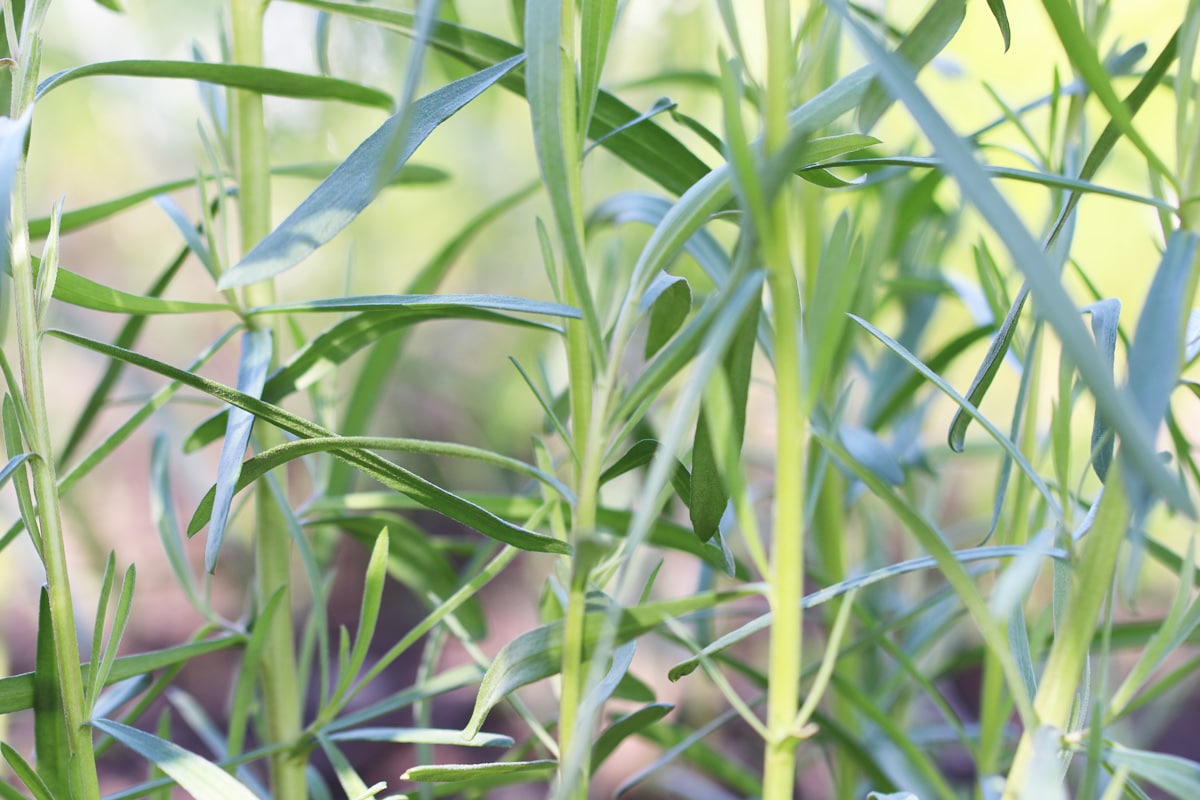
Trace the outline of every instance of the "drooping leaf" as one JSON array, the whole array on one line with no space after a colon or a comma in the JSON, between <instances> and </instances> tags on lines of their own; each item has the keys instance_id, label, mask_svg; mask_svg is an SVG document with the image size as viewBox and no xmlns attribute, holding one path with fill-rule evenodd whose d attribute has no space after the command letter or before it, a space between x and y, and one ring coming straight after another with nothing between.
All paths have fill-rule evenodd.
<instances>
[{"instance_id":1,"label":"drooping leaf","mask_svg":"<svg viewBox=\"0 0 1200 800\"><path fill-rule=\"evenodd\" d=\"M516 56L437 90L415 102L405 113L392 116L353 152L274 230L252 248L240 262L222 276L218 288L227 289L262 281L296 265L350 223L375 197L382 185L400 170L419 146L440 124L521 63L522 57ZM380 161L388 155L390 139L402 125L406 127L403 141L390 165Z\"/></svg>"},{"instance_id":2,"label":"drooping leaf","mask_svg":"<svg viewBox=\"0 0 1200 800\"><path fill-rule=\"evenodd\" d=\"M54 89L67 83L89 76L120 76L193 80L253 91L262 94L314 100L336 100L390 110L393 103L391 96L386 93L344 80L248 65L189 61L126 60L92 63L61 71L44 79L38 86L36 98L40 99Z\"/></svg>"},{"instance_id":3,"label":"drooping leaf","mask_svg":"<svg viewBox=\"0 0 1200 800\"><path fill-rule=\"evenodd\" d=\"M1011 43L1011 30L1008 18L1005 4L1005 0L987 0L990 9L996 21L1002 36L1005 53L1009 50Z\"/></svg>"}]
</instances>

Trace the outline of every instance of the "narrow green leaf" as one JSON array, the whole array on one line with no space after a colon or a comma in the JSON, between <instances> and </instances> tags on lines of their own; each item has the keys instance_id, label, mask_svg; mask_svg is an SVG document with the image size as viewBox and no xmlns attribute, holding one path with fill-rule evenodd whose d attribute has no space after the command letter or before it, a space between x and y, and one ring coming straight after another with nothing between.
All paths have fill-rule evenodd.
<instances>
[{"instance_id":1,"label":"narrow green leaf","mask_svg":"<svg viewBox=\"0 0 1200 800\"><path fill-rule=\"evenodd\" d=\"M247 314L289 313L309 311L325 313L359 311L387 311L412 308L417 309L430 309L445 315L452 309L489 310L544 315L569 318L580 318L580 310L566 305L501 295L467 294L413 294L409 295L383 295L351 296L312 300L251 308Z\"/></svg>"},{"instance_id":2,"label":"narrow green leaf","mask_svg":"<svg viewBox=\"0 0 1200 800\"><path fill-rule=\"evenodd\" d=\"M606 91L600 90L587 134L593 141L604 140L604 147L631 166L673 194L680 195L709 171L708 166L676 139L655 123L647 122L614 137L607 135L637 118L640 113ZM476 30L440 21L433 25L429 44L478 70L521 54L524 48ZM298 4L391 28L409 36L413 34L415 22L413 13L385 8L331 0L292 0ZM526 89L522 74L515 72L499 81L504 88L524 96ZM521 5L521 32L526 24L523 1L513 0Z\"/></svg>"},{"instance_id":3,"label":"narrow green leaf","mask_svg":"<svg viewBox=\"0 0 1200 800\"><path fill-rule=\"evenodd\" d=\"M0 117L0 230L4 235L4 242L8 241L11 201L15 173L24 153L26 139L33 110L31 105L20 118L15 120L7 117ZM9 246L2 246L0 250L0 272L9 273L11 265L11 255ZM6 305L9 301L8 297L1 298Z\"/></svg>"},{"instance_id":4,"label":"narrow green leaf","mask_svg":"<svg viewBox=\"0 0 1200 800\"><path fill-rule=\"evenodd\" d=\"M1149 167L1161 176L1170 176L1174 173L1161 160L1152 146L1147 143L1133 126L1133 110L1116 95L1106 69L1070 3L1065 0L1042 0L1042 5L1051 19L1063 48L1072 64L1107 111L1111 120L1145 158Z\"/></svg>"},{"instance_id":5,"label":"narrow green leaf","mask_svg":"<svg viewBox=\"0 0 1200 800\"><path fill-rule=\"evenodd\" d=\"M584 131L588 130L599 89L600 80L617 16L618 0L583 0L578 12L581 30L578 59L580 64L579 93L579 130Z\"/></svg>"},{"instance_id":6,"label":"narrow green leaf","mask_svg":"<svg viewBox=\"0 0 1200 800\"><path fill-rule=\"evenodd\" d=\"M242 469L242 461L246 451L255 417L244 409L236 408L229 412L226 431L219 460L211 525L205 548L205 565L208 572L214 572L226 530L233 499ZM238 371L237 390L256 399L260 397L273 354L272 334L270 328L256 328L247 331L242 338L242 347Z\"/></svg>"},{"instance_id":7,"label":"narrow green leaf","mask_svg":"<svg viewBox=\"0 0 1200 800\"><path fill-rule=\"evenodd\" d=\"M649 464L657 453L659 442L653 439L644 439L636 442L615 462L603 471L599 480L601 486L626 473ZM683 503L690 506L691 500L691 477L686 467L677 461L670 482Z\"/></svg>"},{"instance_id":8,"label":"narrow green leaf","mask_svg":"<svg viewBox=\"0 0 1200 800\"><path fill-rule=\"evenodd\" d=\"M1119 331L1120 301L1115 298L1109 298L1089 305L1083 310L1091 313L1091 325L1098 349L1107 360L1110 367L1115 367L1115 351ZM1098 478L1104 481L1112 461L1115 443L1111 428L1106 422L1099 409L1095 409L1091 439L1092 466Z\"/></svg>"},{"instance_id":9,"label":"narrow green leaf","mask_svg":"<svg viewBox=\"0 0 1200 800\"><path fill-rule=\"evenodd\" d=\"M220 767L185 749L151 734L115 721L104 719L96 719L89 724L111 736L155 765L197 800L257 800L256 796L243 784Z\"/></svg>"},{"instance_id":10,"label":"narrow green leaf","mask_svg":"<svg viewBox=\"0 0 1200 800\"><path fill-rule=\"evenodd\" d=\"M284 587L280 587L271 596L258 612L249 633L249 637L244 650L233 691L229 721L227 726L226 749L230 756L242 753L246 735L247 719L254 709L254 692L260 681L262 665L262 655L272 631L272 623L284 595Z\"/></svg>"},{"instance_id":11,"label":"narrow green leaf","mask_svg":"<svg viewBox=\"0 0 1200 800\"><path fill-rule=\"evenodd\" d=\"M544 330L559 330L552 325L481 309L468 305L425 305L403 304L389 310L360 312L340 321L310 340L293 355L286 364L272 373L264 385L262 399L276 404L296 391L309 387L363 349L385 341L386 336L426 320L451 319L472 320ZM222 434L227 411L220 411L195 429L184 444L184 452L191 452L214 441ZM363 377L358 383L366 382L369 378Z\"/></svg>"},{"instance_id":12,"label":"narrow green leaf","mask_svg":"<svg viewBox=\"0 0 1200 800\"><path fill-rule=\"evenodd\" d=\"M666 703L653 703L626 714L613 721L596 739L592 749L592 766L596 767L603 763L624 740L643 731L648 727L656 723L674 709L673 705Z\"/></svg>"},{"instance_id":13,"label":"narrow green leaf","mask_svg":"<svg viewBox=\"0 0 1200 800\"><path fill-rule=\"evenodd\" d=\"M1008 18L1005 4L1005 0L987 0L990 9L996 21L1002 36L1005 53L1009 50L1011 43L1011 30Z\"/></svg>"},{"instance_id":14,"label":"narrow green leaf","mask_svg":"<svg viewBox=\"0 0 1200 800\"><path fill-rule=\"evenodd\" d=\"M517 56L443 87L417 101L403 114L394 115L369 137L274 230L254 246L240 262L222 276L218 284L222 290L262 281L296 265L350 223L374 198L379 190L377 175L389 180L405 163L436 127L521 63L522 57ZM381 161L387 154L387 144L401 125L408 126L403 141L390 165Z\"/></svg>"},{"instance_id":15,"label":"narrow green leaf","mask_svg":"<svg viewBox=\"0 0 1200 800\"><path fill-rule=\"evenodd\" d=\"M1195 261L1200 238L1197 234L1180 230L1172 234L1149 289L1130 347L1129 358L1129 389L1140 414L1140 421L1149 440L1155 439L1167 411L1170 393L1177 384L1183 361L1182 335L1186 326L1185 311L1190 305L1190 298L1184 296Z\"/></svg>"},{"instance_id":16,"label":"narrow green leaf","mask_svg":"<svg viewBox=\"0 0 1200 800\"><path fill-rule=\"evenodd\" d=\"M520 548L542 552L567 553L571 549L565 543L524 529L503 520L475 505L371 453L355 449L330 451L338 458L360 469L388 486L413 498L425 506L460 522L482 533ZM240 408L300 438L334 438L332 433L314 423L231 388L140 354L63 331L51 329L47 333L76 345L157 373Z\"/></svg>"},{"instance_id":17,"label":"narrow green leaf","mask_svg":"<svg viewBox=\"0 0 1200 800\"><path fill-rule=\"evenodd\" d=\"M70 794L67 781L70 772L68 766L71 754L58 672L59 666L56 658L55 637L47 589L43 586L40 593L34 677L34 745L39 771L53 797L68 798Z\"/></svg>"},{"instance_id":18,"label":"narrow green leaf","mask_svg":"<svg viewBox=\"0 0 1200 800\"><path fill-rule=\"evenodd\" d=\"M150 470L151 486L150 497L151 515L154 520L177 586L181 588L194 608L203 613L208 605L201 599L189 561L183 547L183 541L175 511L171 489L168 462L169 443L165 434L161 433L155 437L152 447Z\"/></svg>"},{"instance_id":19,"label":"narrow green leaf","mask_svg":"<svg viewBox=\"0 0 1200 800\"><path fill-rule=\"evenodd\" d=\"M36 800L55 800L55 795L45 782L19 753L5 742L0 742L0 752L15 774L29 790ZM23 797L17 793L18 798Z\"/></svg>"},{"instance_id":20,"label":"narrow green leaf","mask_svg":"<svg viewBox=\"0 0 1200 800\"><path fill-rule=\"evenodd\" d=\"M390 728L356 728L335 732L327 737L332 741L360 741L383 742L400 744L419 743L435 745L451 745L469 747L512 747L515 741L508 735L481 733L469 740L464 738L461 730L418 728L388 727Z\"/></svg>"},{"instance_id":21,"label":"narrow green leaf","mask_svg":"<svg viewBox=\"0 0 1200 800\"><path fill-rule=\"evenodd\" d=\"M150 651L133 656L118 658L114 663L109 676L110 685L138 675L165 668L241 644L245 638L239 635L226 635L220 637L162 650ZM33 672L0 678L0 714L7 714L34 708L35 678ZM82 666L85 680L91 669L88 664Z\"/></svg>"},{"instance_id":22,"label":"narrow green leaf","mask_svg":"<svg viewBox=\"0 0 1200 800\"><path fill-rule=\"evenodd\" d=\"M905 480L905 475L892 449L870 430L854 425L843 424L838 427L838 435L847 452L860 464L879 478L893 485L902 485Z\"/></svg>"},{"instance_id":23,"label":"narrow green leaf","mask_svg":"<svg viewBox=\"0 0 1200 800\"><path fill-rule=\"evenodd\" d=\"M957 32L965 18L966 0L934 0L929 7L897 47L896 55L904 59L916 74L944 49ZM858 113L859 126L864 130L870 130L893 102L882 82L875 82L864 97Z\"/></svg>"},{"instance_id":24,"label":"narrow green leaf","mask_svg":"<svg viewBox=\"0 0 1200 800\"><path fill-rule=\"evenodd\" d=\"M1116 744L1103 748L1104 762L1115 768L1126 768L1132 773L1152 783L1178 798L1194 798L1200 790L1200 763L1176 755L1129 748Z\"/></svg>"},{"instance_id":25,"label":"narrow green leaf","mask_svg":"<svg viewBox=\"0 0 1200 800\"><path fill-rule=\"evenodd\" d=\"M369 515L322 516L306 521L305 525L335 525L367 548L371 547L379 530L386 526L389 530L389 555L387 565L388 575L414 592L417 597L438 602L452 595L460 584L459 577L442 551L428 534L414 526L399 514L378 513ZM473 640L483 639L487 631L486 619L479 601L474 598L468 600L455 611L455 615Z\"/></svg>"},{"instance_id":26,"label":"narrow green leaf","mask_svg":"<svg viewBox=\"0 0 1200 800\"><path fill-rule=\"evenodd\" d=\"M648 360L677 332L692 309L692 291L686 279L661 272L652 283L643 298L641 305L643 310L649 310L649 318L644 349L644 357Z\"/></svg>"},{"instance_id":27,"label":"narrow green leaf","mask_svg":"<svg viewBox=\"0 0 1200 800\"><path fill-rule=\"evenodd\" d=\"M539 760L535 761L489 763L483 764L432 765L412 767L400 776L401 780L428 783L447 783L478 779L494 779L507 776L520 776L532 781L549 775L557 768L557 762L550 760Z\"/></svg>"},{"instance_id":28,"label":"narrow green leaf","mask_svg":"<svg viewBox=\"0 0 1200 800\"><path fill-rule=\"evenodd\" d=\"M51 224L47 239L43 249L43 255L38 265L35 291L36 321L39 327L45 325L50 301L55 291L59 268L59 241L62 212L64 201L61 199L54 204L51 216Z\"/></svg>"},{"instance_id":29,"label":"narrow green leaf","mask_svg":"<svg viewBox=\"0 0 1200 800\"><path fill-rule=\"evenodd\" d=\"M967 396L977 407L988 389L1011 343L1011 337L1029 292L1028 282L1022 288L1006 315L1000 332L1007 336L998 336L990 348L973 381ZM1179 35L1177 30L1125 100L1131 114L1136 113L1162 81L1175 60ZM1111 119L1100 134L1084 162L1079 174L1079 180L1089 181L1097 172L1121 137L1122 129ZM1082 196L1080 190L1074 190L1067 199L1047 240L1047 247L1054 244L1062 231L1066 229ZM950 434L951 448L955 448L955 441L961 442L969 421L957 413ZM1117 65L1111 65L1115 75L1118 71Z\"/></svg>"},{"instance_id":30,"label":"narrow green leaf","mask_svg":"<svg viewBox=\"0 0 1200 800\"><path fill-rule=\"evenodd\" d=\"M227 303L215 303L169 300L150 296L131 294L105 285L65 269L60 269L54 288L54 299L73 305L102 312L133 315L194 313L231 310Z\"/></svg>"},{"instance_id":31,"label":"narrow green leaf","mask_svg":"<svg viewBox=\"0 0 1200 800\"><path fill-rule=\"evenodd\" d=\"M214 279L219 276L222 267L218 266L214 259L212 252L201 235L201 229L187 215L172 198L167 195L159 195L154 198L154 202L167 216L182 236L189 249L196 257ZM203 184L198 181L198 186Z\"/></svg>"},{"instance_id":32,"label":"narrow green leaf","mask_svg":"<svg viewBox=\"0 0 1200 800\"><path fill-rule=\"evenodd\" d=\"M358 676L360 670L367 657L378 620L386 577L386 571L389 549L389 538L388 531L385 527L376 537L366 571L358 624L356 628L354 643L347 663L339 678L339 685L334 694L334 704L340 699Z\"/></svg>"},{"instance_id":33,"label":"narrow green leaf","mask_svg":"<svg viewBox=\"0 0 1200 800\"><path fill-rule=\"evenodd\" d=\"M492 662L480 686L474 711L464 733L468 738L478 733L488 713L502 700L517 689L558 673L562 665L562 642L563 622L559 620L524 633L504 646ZM704 593L685 598L658 602L624 609L621 613L614 644L625 643L661 625L664 619L702 611L756 593L752 587L733 591ZM588 657L604 628L607 614L601 610L586 613L584 628L584 658Z\"/></svg>"},{"instance_id":34,"label":"narrow green leaf","mask_svg":"<svg viewBox=\"0 0 1200 800\"><path fill-rule=\"evenodd\" d=\"M144 60L125 60L91 63L58 72L44 79L38 86L36 99L67 83L89 76L119 76L192 80L253 91L261 94L315 100L336 100L388 110L392 109L393 99L387 93L343 80L248 65L186 61Z\"/></svg>"},{"instance_id":35,"label":"narrow green leaf","mask_svg":"<svg viewBox=\"0 0 1200 800\"><path fill-rule=\"evenodd\" d=\"M702 400L694 438L690 489L689 517L696 535L706 543L716 534L730 497L727 481L722 475L721 465L737 462L744 438L746 423L746 412L753 356L761 308L761 299L757 299L745 312L722 360L725 388L720 402L729 412L721 416L727 428L716 437L711 424L713 412L711 399L707 396Z\"/></svg>"},{"instance_id":36,"label":"narrow green leaf","mask_svg":"<svg viewBox=\"0 0 1200 800\"><path fill-rule=\"evenodd\" d=\"M88 684L92 691L88 701L94 704L99 695L100 688L107 685L114 662L130 616L133 593L136 582L136 570L134 565L130 565L123 578L113 622L103 654L98 663L89 674Z\"/></svg>"}]
</instances>

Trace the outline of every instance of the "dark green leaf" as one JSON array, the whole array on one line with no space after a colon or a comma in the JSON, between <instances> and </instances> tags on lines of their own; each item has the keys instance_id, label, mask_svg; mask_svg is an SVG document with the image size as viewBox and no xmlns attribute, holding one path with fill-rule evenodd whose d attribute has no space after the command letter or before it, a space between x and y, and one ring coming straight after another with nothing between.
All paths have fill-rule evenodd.
<instances>
[{"instance_id":1,"label":"dark green leaf","mask_svg":"<svg viewBox=\"0 0 1200 800\"><path fill-rule=\"evenodd\" d=\"M673 705L665 703L654 703L635 710L613 721L596 739L592 749L592 765L597 766L604 762L621 743L630 736L635 735L659 721L674 709Z\"/></svg>"},{"instance_id":2,"label":"dark green leaf","mask_svg":"<svg viewBox=\"0 0 1200 800\"><path fill-rule=\"evenodd\" d=\"M644 358L650 359L678 330L692 309L692 293L688 283L684 278L660 272L645 294L640 304L641 311L649 310L649 320L644 349Z\"/></svg>"},{"instance_id":3,"label":"dark green leaf","mask_svg":"<svg viewBox=\"0 0 1200 800\"><path fill-rule=\"evenodd\" d=\"M1009 50L1011 43L1011 31L1005 5L1005 0L987 0L989 8L994 16L1000 31L1002 35L1005 53Z\"/></svg>"}]
</instances>

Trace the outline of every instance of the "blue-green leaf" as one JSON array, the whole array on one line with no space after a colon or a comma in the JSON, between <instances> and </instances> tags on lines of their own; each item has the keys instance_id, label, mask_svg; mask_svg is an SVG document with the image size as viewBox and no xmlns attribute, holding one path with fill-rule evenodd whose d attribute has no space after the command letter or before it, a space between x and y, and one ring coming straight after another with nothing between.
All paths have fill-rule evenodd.
<instances>
[{"instance_id":1,"label":"blue-green leaf","mask_svg":"<svg viewBox=\"0 0 1200 800\"><path fill-rule=\"evenodd\" d=\"M214 571L225 533L231 507L255 417L246 410L235 408L229 411L226 433L220 454L211 522L205 549L205 566L210 573ZM273 354L273 339L269 328L247 330L242 339L242 351L239 365L237 387L238 391L255 398L260 398Z\"/></svg>"},{"instance_id":2,"label":"blue-green leaf","mask_svg":"<svg viewBox=\"0 0 1200 800\"><path fill-rule=\"evenodd\" d=\"M154 764L197 800L259 800L246 786L221 768L194 753L158 737L127 725L106 719L97 719L90 723L93 727L109 735Z\"/></svg>"},{"instance_id":3,"label":"blue-green leaf","mask_svg":"<svg viewBox=\"0 0 1200 800\"><path fill-rule=\"evenodd\" d=\"M475 74L445 86L418 100L403 114L394 115L369 137L340 165L273 231L255 245L239 263L221 277L218 288L227 289L263 281L298 264L352 221L374 199L383 184L400 170L417 148L440 124L521 63L523 56L515 56ZM392 164L382 163L396 129L404 125L408 127Z\"/></svg>"}]
</instances>

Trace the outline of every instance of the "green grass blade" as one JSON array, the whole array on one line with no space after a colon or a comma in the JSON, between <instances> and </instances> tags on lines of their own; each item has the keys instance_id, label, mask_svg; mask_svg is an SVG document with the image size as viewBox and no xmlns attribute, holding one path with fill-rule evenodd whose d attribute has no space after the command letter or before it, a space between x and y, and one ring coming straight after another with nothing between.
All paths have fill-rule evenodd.
<instances>
[{"instance_id":1,"label":"green grass blade","mask_svg":"<svg viewBox=\"0 0 1200 800\"><path fill-rule=\"evenodd\" d=\"M99 719L89 723L95 728L111 736L155 765L197 800L257 800L256 796L242 783L215 764L177 745L135 728L111 720Z\"/></svg>"},{"instance_id":2,"label":"green grass blade","mask_svg":"<svg viewBox=\"0 0 1200 800\"><path fill-rule=\"evenodd\" d=\"M228 414L226 431L219 459L211 524L205 548L205 567L210 574L214 571L225 534L233 499L242 469L242 461L246 451L254 421L254 415L242 409L234 409ZM273 340L270 328L254 328L243 333L237 380L237 390L257 399L261 394L273 353Z\"/></svg>"},{"instance_id":3,"label":"green grass blade","mask_svg":"<svg viewBox=\"0 0 1200 800\"><path fill-rule=\"evenodd\" d=\"M354 643L347 662L341 671L331 704L338 704L357 677L366 659L379 617L385 580L389 549L389 538L388 531L385 527L376 537L367 566L358 622L356 628Z\"/></svg>"},{"instance_id":4,"label":"green grass blade","mask_svg":"<svg viewBox=\"0 0 1200 800\"><path fill-rule=\"evenodd\" d=\"M90 673L88 682L93 691L89 696L90 702L94 704L99 695L99 690L109 682L109 677L130 616L133 593L136 581L136 570L134 565L130 565L123 578L113 622L103 654L99 660L98 666L94 666ZM96 665L94 658L91 664Z\"/></svg>"},{"instance_id":5,"label":"green grass blade","mask_svg":"<svg viewBox=\"0 0 1200 800\"><path fill-rule=\"evenodd\" d=\"M227 289L259 282L295 266L346 226L374 199L380 188L377 176L388 178L398 171L436 127L521 63L522 57L514 57L437 90L415 102L403 116L394 115L369 137L274 230L254 246L241 261L221 277L218 288ZM407 122L407 131L392 163L384 163L392 133Z\"/></svg>"},{"instance_id":6,"label":"green grass blade","mask_svg":"<svg viewBox=\"0 0 1200 800\"><path fill-rule=\"evenodd\" d=\"M226 749L230 756L236 756L242 753L246 736L247 720L255 708L254 692L260 678L261 660L274 616L278 612L284 589L280 587L259 610L251 628L242 657L232 695L229 719L227 724Z\"/></svg>"},{"instance_id":7,"label":"green grass blade","mask_svg":"<svg viewBox=\"0 0 1200 800\"><path fill-rule=\"evenodd\" d=\"M36 97L40 99L51 91L67 83L89 76L119 76L192 80L252 91L260 94L314 100L335 100L387 110L391 110L394 100L387 93L344 80L247 65L185 61L145 60L125 60L93 63L61 71L46 78L39 84Z\"/></svg>"}]
</instances>

